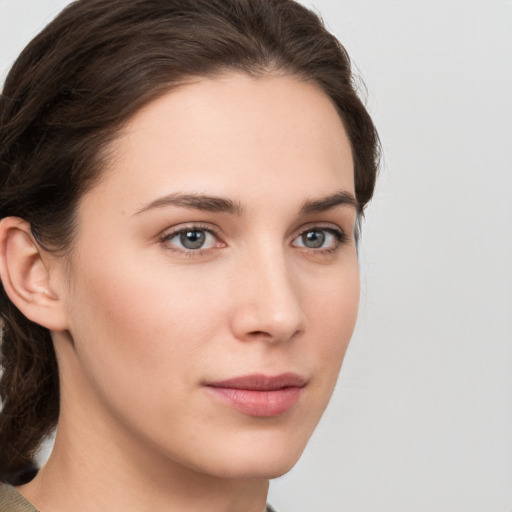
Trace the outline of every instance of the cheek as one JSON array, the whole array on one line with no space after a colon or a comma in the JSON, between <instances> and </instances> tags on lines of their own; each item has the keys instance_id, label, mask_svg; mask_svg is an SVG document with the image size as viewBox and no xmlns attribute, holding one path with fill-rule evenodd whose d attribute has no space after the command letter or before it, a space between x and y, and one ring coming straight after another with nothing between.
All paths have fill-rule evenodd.
<instances>
[{"instance_id":1,"label":"cheek","mask_svg":"<svg viewBox=\"0 0 512 512\"><path fill-rule=\"evenodd\" d=\"M326 339L344 339L349 338L354 328L358 310L360 290L359 268L355 257L353 262L348 263L336 272L328 273L320 279L310 279L303 284L303 304L309 304L309 317L314 328L325 330Z\"/></svg>"},{"instance_id":2,"label":"cheek","mask_svg":"<svg viewBox=\"0 0 512 512\"><path fill-rule=\"evenodd\" d=\"M360 290L359 270L356 259L353 264L344 268L337 274L323 281L316 287L310 284L308 293L310 305L308 315L310 332L308 339L317 355L318 361L322 366L322 374L327 387L334 386L345 353L356 323L358 311Z\"/></svg>"},{"instance_id":3,"label":"cheek","mask_svg":"<svg viewBox=\"0 0 512 512\"><path fill-rule=\"evenodd\" d=\"M146 268L131 264L125 259L110 258L97 265L98 260L88 259L89 263L77 270L76 274L81 277L76 286L76 293L71 305L71 332L83 365L105 384L114 385L136 380L142 393L146 388L154 394L156 383L163 389L168 388L167 384L186 381L191 378L202 362L198 355L212 333L219 329L220 315L216 314L216 302L206 293L201 293L199 285L182 272L173 272L166 266Z\"/></svg>"}]
</instances>

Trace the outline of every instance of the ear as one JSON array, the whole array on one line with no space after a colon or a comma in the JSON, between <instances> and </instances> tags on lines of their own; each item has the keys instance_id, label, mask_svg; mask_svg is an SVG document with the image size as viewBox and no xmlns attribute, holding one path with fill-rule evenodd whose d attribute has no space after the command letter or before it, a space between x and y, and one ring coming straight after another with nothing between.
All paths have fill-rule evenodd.
<instances>
[{"instance_id":1,"label":"ear","mask_svg":"<svg viewBox=\"0 0 512 512\"><path fill-rule=\"evenodd\" d=\"M7 294L16 307L30 320L53 331L67 330L67 325L63 299L56 291L60 286L51 279L56 277L62 279L62 259L42 249L32 235L29 223L18 217L5 217L0 223L0 278Z\"/></svg>"}]
</instances>

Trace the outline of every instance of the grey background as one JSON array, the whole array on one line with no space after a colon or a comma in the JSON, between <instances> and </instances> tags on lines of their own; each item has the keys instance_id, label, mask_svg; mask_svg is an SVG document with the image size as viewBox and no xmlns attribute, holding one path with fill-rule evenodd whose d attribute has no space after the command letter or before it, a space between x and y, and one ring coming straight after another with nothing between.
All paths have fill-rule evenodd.
<instances>
[{"instance_id":1,"label":"grey background","mask_svg":"<svg viewBox=\"0 0 512 512\"><path fill-rule=\"evenodd\" d=\"M361 259L363 290L359 323L345 361L337 389L325 416L300 462L291 473L272 483L271 500L281 512L512 512L512 2L503 0L315 0L305 3L317 9L348 50L368 89L368 106L378 126L384 146L384 163L377 192L364 226ZM64 0L0 0L0 83L17 52L68 2Z\"/></svg>"}]
</instances>

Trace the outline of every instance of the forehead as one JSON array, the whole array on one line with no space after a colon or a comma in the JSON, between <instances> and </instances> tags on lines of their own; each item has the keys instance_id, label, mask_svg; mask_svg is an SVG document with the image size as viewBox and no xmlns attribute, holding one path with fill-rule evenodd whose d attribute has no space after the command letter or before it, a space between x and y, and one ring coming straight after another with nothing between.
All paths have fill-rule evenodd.
<instances>
[{"instance_id":1,"label":"forehead","mask_svg":"<svg viewBox=\"0 0 512 512\"><path fill-rule=\"evenodd\" d=\"M105 171L105 185L127 197L131 187L139 198L132 198L139 204L151 200L153 195L178 191L197 192L232 197L241 201L256 194L279 197L285 192L302 196L308 191L310 196L324 196L341 189L353 192L353 168L351 148L340 118L331 100L315 85L292 76L269 76L254 78L239 74L227 74L221 77L200 79L179 87L147 105L128 122L120 136L112 145L113 158Z\"/></svg>"}]
</instances>

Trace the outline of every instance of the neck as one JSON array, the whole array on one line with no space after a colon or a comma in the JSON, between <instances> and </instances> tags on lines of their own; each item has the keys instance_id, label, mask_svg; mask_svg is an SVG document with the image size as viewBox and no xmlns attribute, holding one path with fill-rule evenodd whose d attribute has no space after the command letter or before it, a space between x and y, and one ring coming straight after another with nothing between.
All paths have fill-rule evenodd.
<instances>
[{"instance_id":1,"label":"neck","mask_svg":"<svg viewBox=\"0 0 512 512\"><path fill-rule=\"evenodd\" d=\"M78 512L90 512L100 510L131 512L176 512L186 510L190 512L238 512L242 510L249 512L264 512L268 488L268 480L239 479L212 477L182 466L174 462L138 457L134 452L121 454L111 445L106 450L103 445L97 454L93 443L79 445L68 442L68 435L60 429L57 435L54 449L50 458L33 481L17 489L42 512L65 512L71 510Z\"/></svg>"}]
</instances>

